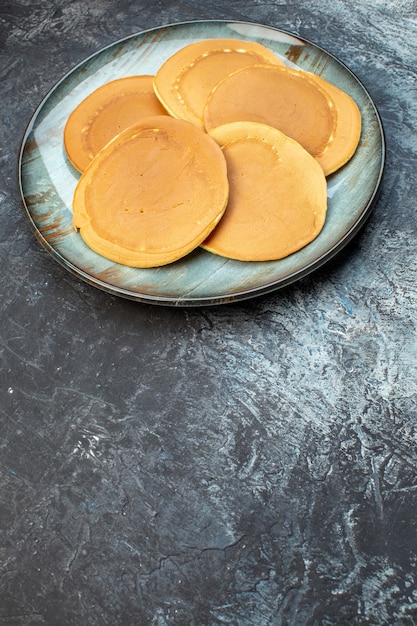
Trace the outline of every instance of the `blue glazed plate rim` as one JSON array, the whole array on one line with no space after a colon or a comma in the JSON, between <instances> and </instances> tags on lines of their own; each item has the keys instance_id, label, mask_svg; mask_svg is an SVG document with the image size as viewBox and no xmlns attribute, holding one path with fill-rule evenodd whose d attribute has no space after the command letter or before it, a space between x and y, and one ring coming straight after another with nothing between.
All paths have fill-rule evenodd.
<instances>
[{"instance_id":1,"label":"blue glazed plate rim","mask_svg":"<svg viewBox=\"0 0 417 626\"><path fill-rule=\"evenodd\" d=\"M234 20L197 20L170 24L147 29L118 40L102 48L74 67L55 84L36 108L25 131L20 148L18 163L19 188L23 207L37 239L53 258L77 277L98 288L111 294L138 301L171 306L200 306L215 305L247 299L274 291L297 281L313 272L328 262L344 248L361 229L369 218L379 194L385 166L385 137L381 118L374 102L363 84L345 64L319 45L288 31L266 25ZM235 29L234 36L249 39L254 38L244 33L255 33L262 39L274 38L298 42L296 45L324 56L326 69L341 73L363 96L372 130L372 139L377 147L378 154L373 156L373 175L361 191L363 200L358 212L348 226L342 225L328 246L324 240L325 232L319 235L324 243L321 250L291 268L291 262L299 253L286 260L285 272L280 269L283 265L281 261L269 262L264 267L272 270L271 279L258 280L259 264L249 264L217 258L218 268L213 269L221 279L223 267L232 267L232 279L227 274L227 280L207 293L198 286L210 281L204 272L210 268L213 255L201 250L178 262L165 267L161 272L168 272L161 284L165 288L158 288L158 268L138 272L139 280L135 282L135 270L114 264L102 270L102 258L79 262L79 255L68 254L65 246L69 240L71 248L78 234L69 231L68 223L58 236L51 224L44 228L45 214L52 225L63 212L55 208L55 204L46 198L42 205L33 202L27 187L33 186L36 175L28 146L33 144L34 133L52 99L56 99L65 88L66 83L88 71L90 65L99 62L102 55L111 54L114 58L124 45L150 37L185 32L189 38L182 45L192 41L194 32L209 29L228 28ZM177 277L186 275L187 265L194 268L195 289L188 292L187 288L168 289L164 286ZM155 285L147 290L148 277L157 277ZM100 266L100 271L94 271L97 262ZM120 280L129 274L128 281ZM246 273L246 277L240 280L240 275ZM344 198L344 202L349 202L349 198ZM76 247L80 245L77 239Z\"/></svg>"}]
</instances>

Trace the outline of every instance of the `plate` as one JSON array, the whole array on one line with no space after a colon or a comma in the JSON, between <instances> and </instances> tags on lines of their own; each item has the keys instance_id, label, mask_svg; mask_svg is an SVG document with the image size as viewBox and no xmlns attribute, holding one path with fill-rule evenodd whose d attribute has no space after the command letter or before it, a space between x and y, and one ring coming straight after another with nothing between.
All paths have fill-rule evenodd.
<instances>
[{"instance_id":1,"label":"plate","mask_svg":"<svg viewBox=\"0 0 417 626\"><path fill-rule=\"evenodd\" d=\"M97 52L66 74L47 95L33 114L23 139L19 157L19 183L24 208L38 240L58 262L81 279L112 294L139 301L164 305L183 306L215 305L249 298L275 290L298 280L327 262L346 245L364 224L371 211L378 194L385 162L384 134L379 114L367 90L346 66L320 46L285 31L253 23L210 20L175 24L148 30L120 40ZM181 260L163 267L152 269L129 268L107 260L89 249L72 226L72 196L80 175L67 160L63 144L63 133L66 120L73 109L92 91L110 80L135 74L155 74L162 63L177 50L190 43L208 38L233 38L256 41L270 48L288 65L317 73L347 92L357 103L361 111L363 128L360 143L354 157L340 170L328 178L328 212L325 226L318 237L303 249L282 260L263 262L239 262L214 255L199 248Z\"/></svg>"}]
</instances>

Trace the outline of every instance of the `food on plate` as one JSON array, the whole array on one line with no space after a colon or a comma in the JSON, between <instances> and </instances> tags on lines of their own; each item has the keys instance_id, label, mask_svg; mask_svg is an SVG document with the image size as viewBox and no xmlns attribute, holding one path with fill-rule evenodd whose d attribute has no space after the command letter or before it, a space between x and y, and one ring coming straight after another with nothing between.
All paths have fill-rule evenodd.
<instances>
[{"instance_id":1,"label":"food on plate","mask_svg":"<svg viewBox=\"0 0 417 626\"><path fill-rule=\"evenodd\" d=\"M87 244L96 252L113 261L134 267L155 267L167 264L186 255L204 241L223 215L227 203L229 189L225 159L221 149L213 139L191 123L166 116L154 116L138 122L121 133L106 145L91 162L81 177L75 191L73 203L73 223Z\"/></svg>"},{"instance_id":2,"label":"food on plate","mask_svg":"<svg viewBox=\"0 0 417 626\"><path fill-rule=\"evenodd\" d=\"M64 132L64 143L67 154L73 165L82 173L94 156L116 135L143 117L168 114L155 95L153 88L153 76L147 75L140 75L117 79L109 82L98 88L89 95L76 107L67 120Z\"/></svg>"},{"instance_id":3,"label":"food on plate","mask_svg":"<svg viewBox=\"0 0 417 626\"><path fill-rule=\"evenodd\" d=\"M225 123L236 121L254 121L272 126L299 142L311 154L316 157L324 151L331 140L336 124L336 110L332 99L325 90L306 74L290 68L268 65L253 65L233 72L218 83L212 91L207 101L204 116L206 130L209 131Z\"/></svg>"},{"instance_id":4,"label":"food on plate","mask_svg":"<svg viewBox=\"0 0 417 626\"><path fill-rule=\"evenodd\" d=\"M219 82L212 91L207 101L204 115L206 130L231 121L250 120L269 124L294 138L314 156L321 165L326 177L344 165L354 154L359 143L361 132L361 115L358 107L352 98L339 88L317 75L297 69L254 65L232 73Z\"/></svg>"},{"instance_id":5,"label":"food on plate","mask_svg":"<svg viewBox=\"0 0 417 626\"><path fill-rule=\"evenodd\" d=\"M203 112L207 98L214 87L219 81L230 73L240 68L255 64L266 63L283 66L283 62L268 48L259 43L234 39L214 39L195 42L184 47L172 55L166 60L155 74L154 83L155 92L164 106L173 116L190 121L203 128Z\"/></svg>"},{"instance_id":6,"label":"food on plate","mask_svg":"<svg viewBox=\"0 0 417 626\"><path fill-rule=\"evenodd\" d=\"M315 159L298 143L274 128L266 125L252 122L234 122L214 128L210 134L222 148L227 164L229 184L229 201L224 216L202 245L206 250L219 255L243 261L263 261L280 259L300 249L312 241L320 232L325 222L327 207L326 180L322 169Z\"/></svg>"},{"instance_id":7,"label":"food on plate","mask_svg":"<svg viewBox=\"0 0 417 626\"><path fill-rule=\"evenodd\" d=\"M286 66L273 52L261 44L233 39L211 39L189 44L164 61L155 74L116 79L95 90L81 102L68 118L64 132L64 143L69 159L82 175L76 187L73 200L73 224L88 246L100 255L118 263L138 268L159 267L182 258L199 246L214 254L242 261L264 261L281 259L303 248L317 237L325 224L327 209L326 177L347 163L357 149L361 133L361 114L357 105L348 94L318 75Z\"/></svg>"}]
</instances>

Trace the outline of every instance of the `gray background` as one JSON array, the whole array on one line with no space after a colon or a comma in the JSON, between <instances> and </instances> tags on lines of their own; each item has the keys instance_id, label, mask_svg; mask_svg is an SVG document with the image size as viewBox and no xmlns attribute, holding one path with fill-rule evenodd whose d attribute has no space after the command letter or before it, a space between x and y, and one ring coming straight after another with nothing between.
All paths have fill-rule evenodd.
<instances>
[{"instance_id":1,"label":"gray background","mask_svg":"<svg viewBox=\"0 0 417 626\"><path fill-rule=\"evenodd\" d=\"M86 0L0 1L0 157L1 163L0 300L0 623L8 625L231 625L417 624L416 564L417 560L416 507L417 488L416 407L416 81L417 7L413 0L351 0L198 2ZM118 299L85 284L57 264L37 242L21 209L16 171L19 146L31 114L50 88L73 66L108 43L146 28L179 21L208 18L249 20L288 30L321 45L346 63L367 87L381 114L387 139L387 163L380 198L366 227L335 260L304 280L273 294L237 304L197 309L165 308Z\"/></svg>"}]
</instances>

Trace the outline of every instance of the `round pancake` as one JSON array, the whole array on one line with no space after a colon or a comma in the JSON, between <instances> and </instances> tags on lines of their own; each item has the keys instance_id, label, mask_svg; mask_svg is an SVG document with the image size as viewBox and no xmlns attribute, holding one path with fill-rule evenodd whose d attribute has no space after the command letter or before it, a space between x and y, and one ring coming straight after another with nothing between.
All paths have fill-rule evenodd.
<instances>
[{"instance_id":1,"label":"round pancake","mask_svg":"<svg viewBox=\"0 0 417 626\"><path fill-rule=\"evenodd\" d=\"M225 158L220 148L214 140L191 123L166 116L157 116L142 120L121 133L101 150L86 169L76 188L73 201L73 223L85 241L94 251L115 262L136 267L156 267L177 260L198 246L208 235L223 215L228 200L228 184Z\"/></svg>"},{"instance_id":2,"label":"round pancake","mask_svg":"<svg viewBox=\"0 0 417 626\"><path fill-rule=\"evenodd\" d=\"M313 156L318 156L323 152L331 140L336 124L336 112L333 101L328 93L309 75L290 68L264 64L245 67L232 73L218 83L212 91L206 104L204 115L205 126L208 132L217 126L236 121L251 121L270 125L297 141Z\"/></svg>"},{"instance_id":3,"label":"round pancake","mask_svg":"<svg viewBox=\"0 0 417 626\"><path fill-rule=\"evenodd\" d=\"M219 81L230 73L238 69L252 64L267 63L279 65L284 63L270 50L261 44L254 42L243 41L236 39L214 39L200 41L187 45L167 59L157 72L154 79L154 85L155 93L169 113L175 117L188 120L203 128L203 110L208 97L213 88Z\"/></svg>"},{"instance_id":4,"label":"round pancake","mask_svg":"<svg viewBox=\"0 0 417 626\"><path fill-rule=\"evenodd\" d=\"M229 202L224 215L217 226L201 246L205 249L219 255L243 261L263 261L280 259L302 248L313 240L320 232L325 222L327 207L327 195L326 180L322 169L315 159L295 141L270 126L251 122L235 122L215 128L210 134L222 147L227 163L229 183Z\"/></svg>"},{"instance_id":5,"label":"round pancake","mask_svg":"<svg viewBox=\"0 0 417 626\"><path fill-rule=\"evenodd\" d=\"M64 144L69 159L76 168L82 172L97 153L102 148L115 136L142 118L157 115L168 114L155 95L153 88L153 76L143 75L116 79L98 88L83 100L74 110L68 118L64 131Z\"/></svg>"}]
</instances>

